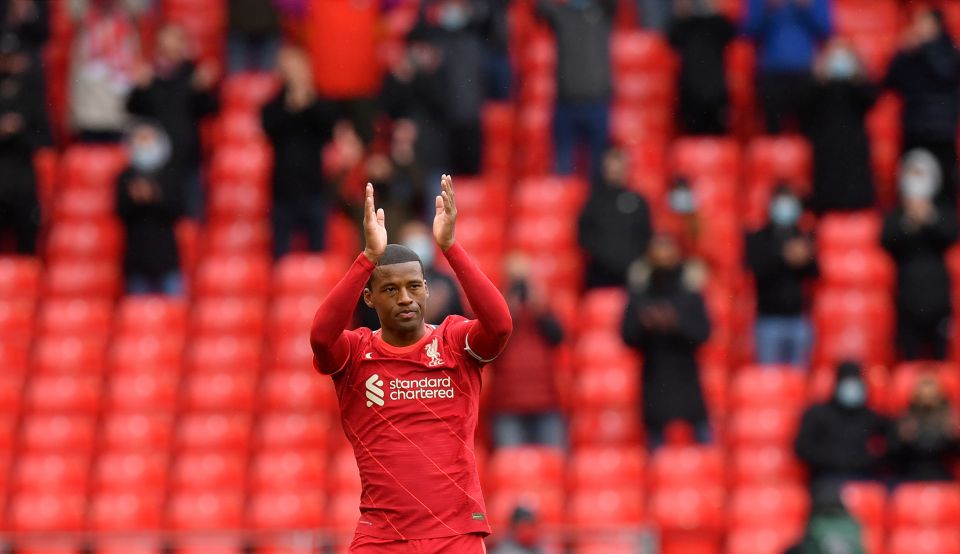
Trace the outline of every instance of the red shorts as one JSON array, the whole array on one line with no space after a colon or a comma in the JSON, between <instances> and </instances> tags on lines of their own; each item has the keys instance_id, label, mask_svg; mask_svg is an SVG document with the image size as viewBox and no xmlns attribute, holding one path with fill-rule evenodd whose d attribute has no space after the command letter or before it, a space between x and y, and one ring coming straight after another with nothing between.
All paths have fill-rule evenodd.
<instances>
[{"instance_id":1,"label":"red shorts","mask_svg":"<svg viewBox=\"0 0 960 554\"><path fill-rule=\"evenodd\" d=\"M486 554L485 544L482 536L475 534L467 534L440 538L400 540L376 538L356 533L348 551L348 554Z\"/></svg>"}]
</instances>

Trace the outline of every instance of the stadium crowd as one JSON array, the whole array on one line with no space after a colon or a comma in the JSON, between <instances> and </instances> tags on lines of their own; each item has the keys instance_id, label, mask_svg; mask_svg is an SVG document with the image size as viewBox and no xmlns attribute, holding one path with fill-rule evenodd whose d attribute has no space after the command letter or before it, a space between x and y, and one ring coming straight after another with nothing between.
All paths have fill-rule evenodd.
<instances>
[{"instance_id":1,"label":"stadium crowd","mask_svg":"<svg viewBox=\"0 0 960 554\"><path fill-rule=\"evenodd\" d=\"M188 534L132 546L114 534L256 530L227 536L223 551L309 552L279 539L282 531L320 529L322 542L353 531L360 484L338 431L329 382L312 373L306 334L318 302L359 249L363 184L373 182L390 237L418 253L430 288L429 322L470 312L429 232L441 174L455 175L462 217L457 238L505 293L515 329L507 349L484 373L484 419L478 448L497 554L645 552L642 529L652 529L662 553L753 554L789 552L960 553L960 350L955 309L960 273L957 215L960 3L887 0L133 0L0 0L0 541L16 552L160 552L215 552ZM376 313L358 304L356 324L377 327Z\"/></svg>"}]
</instances>

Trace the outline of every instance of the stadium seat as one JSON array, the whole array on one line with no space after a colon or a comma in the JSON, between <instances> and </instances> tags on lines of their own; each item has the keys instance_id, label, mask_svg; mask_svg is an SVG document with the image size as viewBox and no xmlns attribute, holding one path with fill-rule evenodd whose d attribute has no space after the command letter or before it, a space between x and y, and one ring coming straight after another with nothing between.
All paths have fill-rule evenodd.
<instances>
[{"instance_id":1,"label":"stadium seat","mask_svg":"<svg viewBox=\"0 0 960 554\"><path fill-rule=\"evenodd\" d=\"M625 530L637 527L642 523L644 514L642 496L639 491L614 488L603 490L585 490L574 492L569 499L568 518L567 523L571 528L582 532L612 530Z\"/></svg>"},{"instance_id":2,"label":"stadium seat","mask_svg":"<svg viewBox=\"0 0 960 554\"><path fill-rule=\"evenodd\" d=\"M22 491L49 491L84 492L87 485L90 462L89 456L85 454L61 453L20 453L17 458L13 480L13 484L16 489Z\"/></svg>"},{"instance_id":3,"label":"stadium seat","mask_svg":"<svg viewBox=\"0 0 960 554\"><path fill-rule=\"evenodd\" d=\"M954 407L960 406L960 367L954 364L930 362L914 362L910 363L902 363L892 371L892 382L889 387L888 406L893 413L900 413L908 407L913 396L917 383L923 375L928 374L936 378L945 394Z\"/></svg>"},{"instance_id":4,"label":"stadium seat","mask_svg":"<svg viewBox=\"0 0 960 554\"><path fill-rule=\"evenodd\" d=\"M91 375L59 374L48 374L46 375L36 375L32 377L26 390L25 407L36 412L74 412L95 413L100 407L101 378L97 376Z\"/></svg>"},{"instance_id":5,"label":"stadium seat","mask_svg":"<svg viewBox=\"0 0 960 554\"><path fill-rule=\"evenodd\" d=\"M350 448L338 450L334 453L330 462L330 468L328 474L329 481L327 486L328 492L335 494L346 494L355 496L358 502L361 490L361 481L358 467L354 453Z\"/></svg>"},{"instance_id":6,"label":"stadium seat","mask_svg":"<svg viewBox=\"0 0 960 554\"><path fill-rule=\"evenodd\" d=\"M268 409L275 410L299 410L310 411L317 410L332 414L336 412L338 401L332 383L327 382L309 367L293 368L289 370L271 371L265 374L259 388L262 405Z\"/></svg>"},{"instance_id":7,"label":"stadium seat","mask_svg":"<svg viewBox=\"0 0 960 554\"><path fill-rule=\"evenodd\" d=\"M111 449L154 449L162 452L167 450L172 442L174 418L172 413L144 412L115 412L111 413L103 418L101 440L103 447Z\"/></svg>"},{"instance_id":8,"label":"stadium seat","mask_svg":"<svg viewBox=\"0 0 960 554\"><path fill-rule=\"evenodd\" d=\"M326 520L329 527L337 533L342 533L344 536L343 540L348 544L352 537L355 530L360 513L359 509L360 503L360 495L359 491L351 491L345 493L335 494L328 499L327 508L327 516Z\"/></svg>"},{"instance_id":9,"label":"stadium seat","mask_svg":"<svg viewBox=\"0 0 960 554\"><path fill-rule=\"evenodd\" d=\"M939 527L960 528L960 484L927 484L911 483L901 485L894 491L890 501L890 524L899 527Z\"/></svg>"},{"instance_id":10,"label":"stadium seat","mask_svg":"<svg viewBox=\"0 0 960 554\"><path fill-rule=\"evenodd\" d=\"M78 222L57 222L51 227L47 240L46 254L49 260L57 261L66 259L113 260L119 259L122 251L122 230L118 222L108 219Z\"/></svg>"},{"instance_id":11,"label":"stadium seat","mask_svg":"<svg viewBox=\"0 0 960 554\"><path fill-rule=\"evenodd\" d=\"M722 485L699 487L691 484L675 487L667 487L656 490L650 498L650 515L658 527L667 536L674 531L694 531L719 533L725 526L725 491ZM679 548L668 549L680 553Z\"/></svg>"},{"instance_id":12,"label":"stadium seat","mask_svg":"<svg viewBox=\"0 0 960 554\"><path fill-rule=\"evenodd\" d=\"M192 341L187 351L186 361L188 370L202 372L230 368L236 371L252 372L259 368L262 358L262 346L257 335L244 336L224 335L197 337Z\"/></svg>"},{"instance_id":13,"label":"stadium seat","mask_svg":"<svg viewBox=\"0 0 960 554\"><path fill-rule=\"evenodd\" d=\"M165 296L140 295L126 297L119 303L116 315L116 332L122 334L137 334L158 332L165 335L180 330L185 330L187 323L187 303L182 299Z\"/></svg>"},{"instance_id":14,"label":"stadium seat","mask_svg":"<svg viewBox=\"0 0 960 554\"><path fill-rule=\"evenodd\" d=\"M332 431L330 419L326 416L315 413L283 412L271 412L261 416L256 432L258 444L263 447L323 447L327 445Z\"/></svg>"},{"instance_id":15,"label":"stadium seat","mask_svg":"<svg viewBox=\"0 0 960 554\"><path fill-rule=\"evenodd\" d=\"M13 448L17 435L17 417L8 415L0 415L0 451L8 453L12 453ZM5 473L2 477L4 479L7 477Z\"/></svg>"},{"instance_id":16,"label":"stadium seat","mask_svg":"<svg viewBox=\"0 0 960 554\"><path fill-rule=\"evenodd\" d=\"M734 373L731 389L732 409L770 407L788 407L801 408L805 403L807 398L806 383L806 376L801 368L794 368L787 366L747 366Z\"/></svg>"},{"instance_id":17,"label":"stadium seat","mask_svg":"<svg viewBox=\"0 0 960 554\"><path fill-rule=\"evenodd\" d=\"M161 546L157 540L137 537L133 538L125 537L127 538L105 538L97 542L96 554L162 554Z\"/></svg>"},{"instance_id":18,"label":"stadium seat","mask_svg":"<svg viewBox=\"0 0 960 554\"><path fill-rule=\"evenodd\" d=\"M197 334L239 334L262 335L264 330L264 324L266 313L266 303L263 299L255 298L204 298L193 304L191 316L191 332Z\"/></svg>"},{"instance_id":19,"label":"stadium seat","mask_svg":"<svg viewBox=\"0 0 960 554\"><path fill-rule=\"evenodd\" d=\"M246 220L265 220L271 206L270 192L267 186L246 180L214 182L210 184L207 206L208 217L213 221Z\"/></svg>"},{"instance_id":20,"label":"stadium seat","mask_svg":"<svg viewBox=\"0 0 960 554\"><path fill-rule=\"evenodd\" d=\"M549 176L547 177L528 178L521 181L513 193L511 205L512 215L517 216L529 214L552 215L559 217L564 214L578 214L588 192L587 184L578 178L568 177Z\"/></svg>"},{"instance_id":21,"label":"stadium seat","mask_svg":"<svg viewBox=\"0 0 960 554\"><path fill-rule=\"evenodd\" d=\"M315 254L291 253L283 257L274 268L272 291L275 296L300 295L314 295L322 297L338 282L352 261L333 254Z\"/></svg>"},{"instance_id":22,"label":"stadium seat","mask_svg":"<svg viewBox=\"0 0 960 554\"><path fill-rule=\"evenodd\" d=\"M733 450L730 457L730 461L733 484L738 486L745 485L759 485L783 483L803 483L806 479L805 468L795 456L791 448L782 446L743 446Z\"/></svg>"},{"instance_id":23,"label":"stadium seat","mask_svg":"<svg viewBox=\"0 0 960 554\"><path fill-rule=\"evenodd\" d=\"M111 331L113 316L113 308L110 302L102 300L98 301L90 301L79 299L72 300L50 300L43 303L39 311L37 325L37 332L46 334L105 335Z\"/></svg>"},{"instance_id":24,"label":"stadium seat","mask_svg":"<svg viewBox=\"0 0 960 554\"><path fill-rule=\"evenodd\" d=\"M182 415L178 423L177 436L177 443L181 448L202 449L214 449L220 451L224 449L242 449L248 446L251 431L250 418L247 414L227 412L228 413L187 413Z\"/></svg>"},{"instance_id":25,"label":"stadium seat","mask_svg":"<svg viewBox=\"0 0 960 554\"><path fill-rule=\"evenodd\" d=\"M770 485L748 486L736 488L732 492L729 507L729 524L734 527L745 526L759 527L796 524L801 525L805 522L808 514L810 501L809 494L805 487L799 484L772 484Z\"/></svg>"},{"instance_id":26,"label":"stadium seat","mask_svg":"<svg viewBox=\"0 0 960 554\"><path fill-rule=\"evenodd\" d=\"M578 319L581 326L581 332L602 331L613 334L619 333L621 323L627 300L627 295L622 288L610 288L592 289L584 294L580 303L579 315Z\"/></svg>"},{"instance_id":27,"label":"stadium seat","mask_svg":"<svg viewBox=\"0 0 960 554\"><path fill-rule=\"evenodd\" d=\"M44 294L49 298L71 298L110 299L116 297L120 291L122 280L119 264L111 261L94 261L62 261L52 262L48 265L45 273Z\"/></svg>"},{"instance_id":28,"label":"stadium seat","mask_svg":"<svg viewBox=\"0 0 960 554\"><path fill-rule=\"evenodd\" d=\"M734 411L728 426L728 437L734 447L751 446L775 446L786 447L791 444L795 436L801 414L796 407L792 408L788 406L781 408L774 407L764 408L746 408Z\"/></svg>"},{"instance_id":29,"label":"stadium seat","mask_svg":"<svg viewBox=\"0 0 960 554\"><path fill-rule=\"evenodd\" d=\"M13 371L4 369L7 371L0 373L0 414L17 414L20 409L20 404L22 400L22 391L25 378L24 374L18 371Z\"/></svg>"},{"instance_id":30,"label":"stadium seat","mask_svg":"<svg viewBox=\"0 0 960 554\"><path fill-rule=\"evenodd\" d=\"M157 490L126 489L128 490L99 491L92 497L89 512L89 526L99 531L139 531L161 529L163 502L163 494Z\"/></svg>"},{"instance_id":31,"label":"stadium seat","mask_svg":"<svg viewBox=\"0 0 960 554\"><path fill-rule=\"evenodd\" d=\"M314 529L321 528L325 521L325 499L322 494L316 491L307 491L295 488L285 491L261 491L254 494L250 502L250 507L247 518L248 524L257 529L274 529L278 530L301 529Z\"/></svg>"},{"instance_id":32,"label":"stadium seat","mask_svg":"<svg viewBox=\"0 0 960 554\"><path fill-rule=\"evenodd\" d=\"M93 446L96 433L96 421L94 416L74 414L32 414L23 418L21 434L21 447L27 450L53 452L81 452L88 451Z\"/></svg>"},{"instance_id":33,"label":"stadium seat","mask_svg":"<svg viewBox=\"0 0 960 554\"><path fill-rule=\"evenodd\" d=\"M134 449L128 450L111 449L99 452L95 466L94 478L97 490L166 490L168 458L161 444L153 450L144 450L141 445L133 445Z\"/></svg>"},{"instance_id":34,"label":"stadium seat","mask_svg":"<svg viewBox=\"0 0 960 554\"><path fill-rule=\"evenodd\" d=\"M562 488L565 459L561 450L549 447L523 446L516 447L505 447L495 450L491 459L488 470L489 480L493 489L498 490L517 488L535 489L540 488Z\"/></svg>"},{"instance_id":35,"label":"stadium seat","mask_svg":"<svg viewBox=\"0 0 960 554\"><path fill-rule=\"evenodd\" d=\"M882 226L882 218L874 212L856 212L854 213L832 213L824 215L819 222L817 229L817 245L822 250L834 250L838 251L853 250L862 250L876 247L879 243Z\"/></svg>"},{"instance_id":36,"label":"stadium seat","mask_svg":"<svg viewBox=\"0 0 960 554\"><path fill-rule=\"evenodd\" d=\"M618 364L593 364L581 367L573 382L570 401L574 409L628 408L639 404L639 376L636 364L632 363L620 363Z\"/></svg>"},{"instance_id":37,"label":"stadium seat","mask_svg":"<svg viewBox=\"0 0 960 554\"><path fill-rule=\"evenodd\" d=\"M256 396L257 377L255 373L225 368L217 370L209 370L191 375L186 378L183 393L182 406L187 409L200 411L207 410L249 410L253 408Z\"/></svg>"},{"instance_id":38,"label":"stadium seat","mask_svg":"<svg viewBox=\"0 0 960 554\"><path fill-rule=\"evenodd\" d=\"M177 530L189 530L194 531L224 529L241 529L243 524L243 495L238 491L228 490L224 491L180 491L174 492L168 504L166 521L168 525Z\"/></svg>"},{"instance_id":39,"label":"stadium seat","mask_svg":"<svg viewBox=\"0 0 960 554\"><path fill-rule=\"evenodd\" d=\"M960 532L956 528L950 529L932 529L898 528L893 530L890 539L887 554L960 554Z\"/></svg>"},{"instance_id":40,"label":"stadium seat","mask_svg":"<svg viewBox=\"0 0 960 554\"><path fill-rule=\"evenodd\" d=\"M566 217L549 214L528 215L524 214L513 220L510 230L509 243L510 247L526 251L536 251L541 248L549 251L572 250L577 249L577 228L570 224Z\"/></svg>"},{"instance_id":41,"label":"stadium seat","mask_svg":"<svg viewBox=\"0 0 960 554\"><path fill-rule=\"evenodd\" d=\"M723 451L718 448L710 446L665 446L656 450L650 460L650 466L649 477L651 486L660 489L699 485L710 486L724 484L726 477L726 462Z\"/></svg>"},{"instance_id":42,"label":"stadium seat","mask_svg":"<svg viewBox=\"0 0 960 554\"><path fill-rule=\"evenodd\" d=\"M40 261L36 258L12 256L0 256L0 298L36 298L40 289L41 271Z\"/></svg>"},{"instance_id":43,"label":"stadium seat","mask_svg":"<svg viewBox=\"0 0 960 554\"><path fill-rule=\"evenodd\" d=\"M271 242L271 231L266 220L262 219L238 219L230 221L213 221L208 224L204 237L205 251L210 255L237 255L269 252Z\"/></svg>"},{"instance_id":44,"label":"stadium seat","mask_svg":"<svg viewBox=\"0 0 960 554\"><path fill-rule=\"evenodd\" d=\"M14 341L22 343L29 343L34 333L34 322L36 318L36 302L32 299L25 298L19 299L4 299L0 296L0 334L8 341Z\"/></svg>"},{"instance_id":45,"label":"stadium seat","mask_svg":"<svg viewBox=\"0 0 960 554\"><path fill-rule=\"evenodd\" d=\"M268 317L268 331L271 336L283 336L293 333L308 333L313 320L323 298L318 294L292 294L284 295L274 299L270 306Z\"/></svg>"},{"instance_id":46,"label":"stadium seat","mask_svg":"<svg viewBox=\"0 0 960 554\"><path fill-rule=\"evenodd\" d=\"M670 154L670 166L674 174L683 175L694 180L700 176L723 175L738 176L740 172L740 149L736 142L731 139L699 138L682 138L674 141Z\"/></svg>"},{"instance_id":47,"label":"stadium seat","mask_svg":"<svg viewBox=\"0 0 960 554\"><path fill-rule=\"evenodd\" d=\"M841 491L842 500L846 508L858 521L864 528L883 528L887 520L887 492L882 484L868 482L846 484Z\"/></svg>"},{"instance_id":48,"label":"stadium seat","mask_svg":"<svg viewBox=\"0 0 960 554\"><path fill-rule=\"evenodd\" d=\"M561 490L555 489L534 489L522 488L520 489L504 489L490 496L487 502L487 513L489 517L491 526L495 528L507 528L510 517L517 507L522 506L536 513L542 525L555 528L562 524L564 516L563 508L564 504L564 498Z\"/></svg>"},{"instance_id":49,"label":"stadium seat","mask_svg":"<svg viewBox=\"0 0 960 554\"><path fill-rule=\"evenodd\" d=\"M162 333L158 331L139 334L114 335L109 353L109 368L114 372L125 373L160 372L164 373L175 374L179 372L183 361L183 352L186 341L185 334L174 330L168 333Z\"/></svg>"},{"instance_id":50,"label":"stadium seat","mask_svg":"<svg viewBox=\"0 0 960 554\"><path fill-rule=\"evenodd\" d=\"M170 478L172 486L181 491L193 491L225 489L243 482L245 476L247 457L245 452L235 451L200 451L194 452L189 450L180 453L173 462Z\"/></svg>"},{"instance_id":51,"label":"stadium seat","mask_svg":"<svg viewBox=\"0 0 960 554\"><path fill-rule=\"evenodd\" d=\"M861 250L823 251L818 254L818 258L822 283L827 286L846 287L872 287L888 290L893 286L895 279L895 268L893 262L886 253L878 248Z\"/></svg>"},{"instance_id":52,"label":"stadium seat","mask_svg":"<svg viewBox=\"0 0 960 554\"><path fill-rule=\"evenodd\" d=\"M753 139L747 148L746 157L746 165L747 181L750 187L763 187L769 190L780 181L785 181L799 188L798 192L802 195L809 190L812 178L812 150L808 141L800 136L766 136Z\"/></svg>"},{"instance_id":53,"label":"stadium seat","mask_svg":"<svg viewBox=\"0 0 960 554\"><path fill-rule=\"evenodd\" d=\"M95 338L84 336L64 335L58 336L44 337L35 342L32 364L35 371L39 373L82 374L98 374L102 372L106 365L105 339Z\"/></svg>"},{"instance_id":54,"label":"stadium seat","mask_svg":"<svg viewBox=\"0 0 960 554\"><path fill-rule=\"evenodd\" d=\"M616 72L631 72L647 70L666 72L672 71L676 67L677 61L669 45L661 34L652 32L630 31L617 31L612 35L610 45L612 62Z\"/></svg>"},{"instance_id":55,"label":"stadium seat","mask_svg":"<svg viewBox=\"0 0 960 554\"><path fill-rule=\"evenodd\" d=\"M643 449L634 447L589 446L575 450L569 462L567 474L567 485L570 490L607 488L613 481L625 487L638 489L643 488L646 462Z\"/></svg>"},{"instance_id":56,"label":"stadium seat","mask_svg":"<svg viewBox=\"0 0 960 554\"><path fill-rule=\"evenodd\" d=\"M598 330L581 333L573 347L577 366L612 364L618 365L631 363L637 365L637 361L633 353L623 342L619 333Z\"/></svg>"},{"instance_id":57,"label":"stadium seat","mask_svg":"<svg viewBox=\"0 0 960 554\"><path fill-rule=\"evenodd\" d=\"M234 110L223 111L216 120L213 127L213 139L218 147L222 145L241 145L252 142L258 143L266 140L258 113L252 110L242 109L232 109Z\"/></svg>"},{"instance_id":58,"label":"stadium seat","mask_svg":"<svg viewBox=\"0 0 960 554\"><path fill-rule=\"evenodd\" d=\"M289 489L322 490L327 481L327 456L323 453L313 449L291 448L274 448L259 450L254 457L250 469L250 482L255 488L278 490Z\"/></svg>"},{"instance_id":59,"label":"stadium seat","mask_svg":"<svg viewBox=\"0 0 960 554\"><path fill-rule=\"evenodd\" d=\"M803 527L802 525L784 523L761 527L748 526L731 528L728 534L726 554L781 554L788 548L797 542L802 535Z\"/></svg>"},{"instance_id":60,"label":"stadium seat","mask_svg":"<svg viewBox=\"0 0 960 554\"><path fill-rule=\"evenodd\" d=\"M174 371L127 371L110 376L106 405L115 410L148 410L173 411L177 406L180 383L180 376Z\"/></svg>"},{"instance_id":61,"label":"stadium seat","mask_svg":"<svg viewBox=\"0 0 960 554\"><path fill-rule=\"evenodd\" d=\"M4 367L6 371L11 374L25 374L30 364L30 342L12 337L4 337L0 339L0 366Z\"/></svg>"},{"instance_id":62,"label":"stadium seat","mask_svg":"<svg viewBox=\"0 0 960 554\"><path fill-rule=\"evenodd\" d=\"M278 87L277 77L271 73L244 72L231 75L224 80L221 93L224 111L230 111L249 112L257 110L274 95Z\"/></svg>"},{"instance_id":63,"label":"stadium seat","mask_svg":"<svg viewBox=\"0 0 960 554\"><path fill-rule=\"evenodd\" d=\"M27 538L17 542L16 553L19 554L83 554L76 540L33 538Z\"/></svg>"},{"instance_id":64,"label":"stadium seat","mask_svg":"<svg viewBox=\"0 0 960 554\"><path fill-rule=\"evenodd\" d=\"M261 256L222 255L208 257L202 260L197 268L194 292L201 297L210 296L247 296L266 295L269 291L269 282L270 264L268 258Z\"/></svg>"},{"instance_id":65,"label":"stadium seat","mask_svg":"<svg viewBox=\"0 0 960 554\"><path fill-rule=\"evenodd\" d=\"M634 444L640 439L641 431L636 407L628 409L611 409L580 411L571 414L570 427L570 437L572 444L576 447L587 445L629 445Z\"/></svg>"},{"instance_id":66,"label":"stadium seat","mask_svg":"<svg viewBox=\"0 0 960 554\"><path fill-rule=\"evenodd\" d=\"M125 148L118 146L105 146L75 145L67 148L62 157L60 183L66 187L105 189L114 190L116 179L127 163L127 154Z\"/></svg>"},{"instance_id":67,"label":"stadium seat","mask_svg":"<svg viewBox=\"0 0 960 554\"><path fill-rule=\"evenodd\" d=\"M272 151L267 145L252 143L247 143L242 145L233 145L215 149L210 164L210 179L214 182L247 180L259 184L268 182L272 163Z\"/></svg>"},{"instance_id":68,"label":"stadium seat","mask_svg":"<svg viewBox=\"0 0 960 554\"><path fill-rule=\"evenodd\" d=\"M67 493L63 491L48 491L50 492L22 493L12 496L8 516L9 528L15 531L40 533L66 531L78 531L82 529L86 505L85 496L81 493Z\"/></svg>"},{"instance_id":69,"label":"stadium seat","mask_svg":"<svg viewBox=\"0 0 960 554\"><path fill-rule=\"evenodd\" d=\"M116 212L115 204L116 194L114 188L71 188L60 188L52 199L51 215L53 221L102 221L114 216Z\"/></svg>"},{"instance_id":70,"label":"stadium seat","mask_svg":"<svg viewBox=\"0 0 960 554\"><path fill-rule=\"evenodd\" d=\"M283 337L275 337L267 352L267 360L273 367L290 368L312 368L314 356L309 340L309 335L305 329L300 332Z\"/></svg>"}]
</instances>

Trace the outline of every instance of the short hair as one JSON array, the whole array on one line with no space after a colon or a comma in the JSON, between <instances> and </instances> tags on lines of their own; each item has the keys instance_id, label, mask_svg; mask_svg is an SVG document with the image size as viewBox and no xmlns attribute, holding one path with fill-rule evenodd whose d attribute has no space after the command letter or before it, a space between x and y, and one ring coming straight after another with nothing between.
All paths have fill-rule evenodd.
<instances>
[{"instance_id":1,"label":"short hair","mask_svg":"<svg viewBox=\"0 0 960 554\"><path fill-rule=\"evenodd\" d=\"M397 244L388 244L378 262L376 267L391 265L410 262L417 262L420 266L423 273L423 264L419 256L411 249L405 246ZM371 273L365 288L372 289L373 273Z\"/></svg>"}]
</instances>

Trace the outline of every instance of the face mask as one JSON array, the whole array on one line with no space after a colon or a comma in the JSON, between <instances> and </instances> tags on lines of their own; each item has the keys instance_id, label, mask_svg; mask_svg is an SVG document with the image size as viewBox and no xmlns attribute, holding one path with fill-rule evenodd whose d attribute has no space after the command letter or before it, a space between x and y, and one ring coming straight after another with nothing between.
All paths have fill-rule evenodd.
<instances>
[{"instance_id":1,"label":"face mask","mask_svg":"<svg viewBox=\"0 0 960 554\"><path fill-rule=\"evenodd\" d=\"M927 200L931 200L936 193L937 188L933 180L930 176L919 174L911 174L903 177L900 184L900 190L902 197L910 199Z\"/></svg>"},{"instance_id":2,"label":"face mask","mask_svg":"<svg viewBox=\"0 0 960 554\"><path fill-rule=\"evenodd\" d=\"M828 77L833 80L848 80L856 75L858 68L858 64L856 59L850 51L842 50L834 50L828 57L826 63L826 72Z\"/></svg>"},{"instance_id":3,"label":"face mask","mask_svg":"<svg viewBox=\"0 0 960 554\"><path fill-rule=\"evenodd\" d=\"M151 172L156 170L163 166L169 159L169 147L159 142L155 143L147 143L138 145L133 148L131 154L131 163L134 168L140 171Z\"/></svg>"},{"instance_id":4,"label":"face mask","mask_svg":"<svg viewBox=\"0 0 960 554\"><path fill-rule=\"evenodd\" d=\"M439 17L439 22L441 26L448 30L459 30L466 26L468 19L468 14L465 8L458 4L449 4L441 10Z\"/></svg>"},{"instance_id":5,"label":"face mask","mask_svg":"<svg viewBox=\"0 0 960 554\"><path fill-rule=\"evenodd\" d=\"M680 214L692 214L695 210L695 199L691 190L686 187L675 187L670 191L668 199L670 209L674 212Z\"/></svg>"},{"instance_id":6,"label":"face mask","mask_svg":"<svg viewBox=\"0 0 960 554\"><path fill-rule=\"evenodd\" d=\"M852 409L861 407L865 404L866 398L866 392L864 384L860 379L848 377L841 380L836 387L835 396L837 402L843 407Z\"/></svg>"},{"instance_id":7,"label":"face mask","mask_svg":"<svg viewBox=\"0 0 960 554\"><path fill-rule=\"evenodd\" d=\"M771 204L769 215L772 222L776 225L782 227L788 227L794 225L798 220L802 211L799 201L791 196L778 196Z\"/></svg>"},{"instance_id":8,"label":"face mask","mask_svg":"<svg viewBox=\"0 0 960 554\"><path fill-rule=\"evenodd\" d=\"M415 236L408 240L405 245L417 254L425 268L432 267L435 254L434 242L429 238L425 236Z\"/></svg>"}]
</instances>

